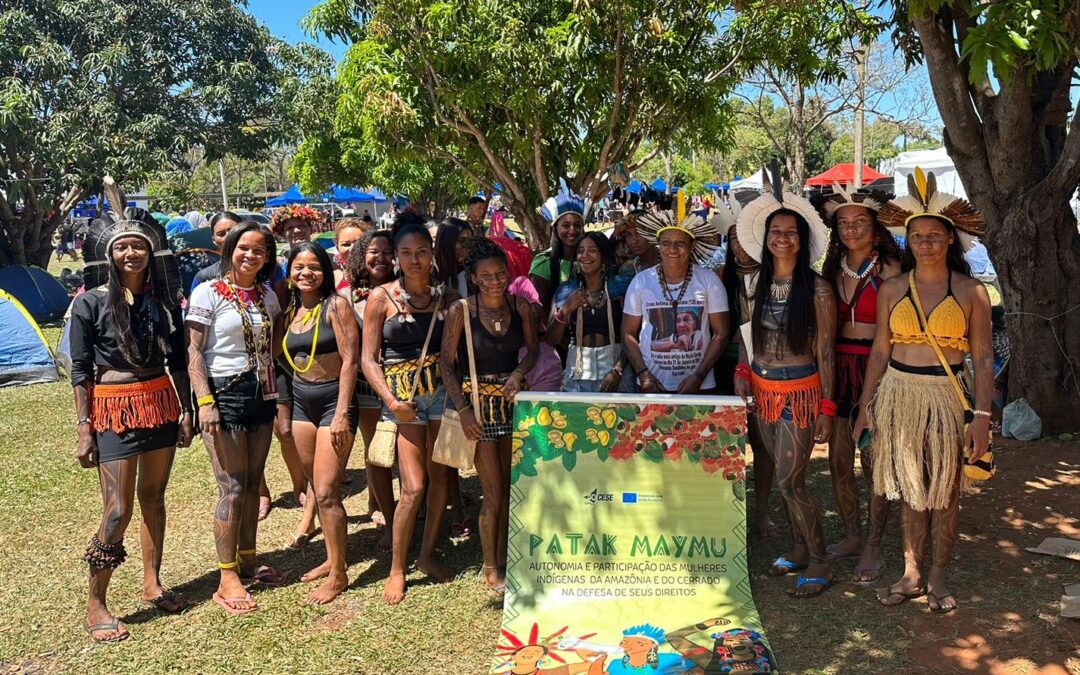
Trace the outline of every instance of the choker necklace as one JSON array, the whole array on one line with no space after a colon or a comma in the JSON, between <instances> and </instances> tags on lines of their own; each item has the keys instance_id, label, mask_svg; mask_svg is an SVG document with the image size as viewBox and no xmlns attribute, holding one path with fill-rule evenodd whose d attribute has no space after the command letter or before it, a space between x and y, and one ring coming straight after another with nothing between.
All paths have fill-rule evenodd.
<instances>
[{"instance_id":1,"label":"choker necklace","mask_svg":"<svg viewBox=\"0 0 1080 675\"><path fill-rule=\"evenodd\" d=\"M847 262L847 255L842 255L840 261L841 269L844 275L855 280L861 280L867 277L874 268L878 260L879 255L876 250L871 252L870 256L866 259L860 267L860 271L856 272L851 269Z\"/></svg>"},{"instance_id":2,"label":"choker necklace","mask_svg":"<svg viewBox=\"0 0 1080 675\"><path fill-rule=\"evenodd\" d=\"M735 265L736 273L740 276L744 276L748 274L752 274L758 272L760 269L760 264L747 265L743 265L736 260Z\"/></svg>"},{"instance_id":3,"label":"choker necklace","mask_svg":"<svg viewBox=\"0 0 1080 675\"><path fill-rule=\"evenodd\" d=\"M772 298L778 302L787 302L792 286L792 277L790 277L785 281L779 284L774 280L771 284L770 290Z\"/></svg>"},{"instance_id":4,"label":"choker necklace","mask_svg":"<svg viewBox=\"0 0 1080 675\"><path fill-rule=\"evenodd\" d=\"M679 289L677 297L673 298L661 266L659 263L655 268L658 276L659 285L665 300L671 304L673 311L676 311L686 292L692 278L693 266L689 266Z\"/></svg>"}]
</instances>

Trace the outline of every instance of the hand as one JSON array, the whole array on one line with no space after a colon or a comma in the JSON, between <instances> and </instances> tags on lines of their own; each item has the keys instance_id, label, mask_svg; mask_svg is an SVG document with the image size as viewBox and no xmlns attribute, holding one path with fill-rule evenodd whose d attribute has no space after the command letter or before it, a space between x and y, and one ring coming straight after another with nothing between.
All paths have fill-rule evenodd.
<instances>
[{"instance_id":1,"label":"hand","mask_svg":"<svg viewBox=\"0 0 1080 675\"><path fill-rule=\"evenodd\" d=\"M180 421L177 443L177 448L185 448L190 447L194 434L193 416L191 412L185 410Z\"/></svg>"},{"instance_id":2,"label":"hand","mask_svg":"<svg viewBox=\"0 0 1080 675\"><path fill-rule=\"evenodd\" d=\"M601 392L614 392L618 390L622 378L621 374L613 369L607 373L601 382L599 388Z\"/></svg>"},{"instance_id":3,"label":"hand","mask_svg":"<svg viewBox=\"0 0 1080 675\"><path fill-rule=\"evenodd\" d=\"M869 427L868 415L864 406L861 406L856 420L852 426L852 439L856 448L858 446L863 434Z\"/></svg>"},{"instance_id":4,"label":"hand","mask_svg":"<svg viewBox=\"0 0 1080 675\"><path fill-rule=\"evenodd\" d=\"M735 377L734 382L734 391L736 395L740 397L749 409L749 399L752 394L752 388L749 380L739 377Z\"/></svg>"},{"instance_id":5,"label":"hand","mask_svg":"<svg viewBox=\"0 0 1080 675\"><path fill-rule=\"evenodd\" d=\"M459 417L463 431L468 438L473 441L478 441L481 437L483 433L482 426L478 423L472 408L467 408L459 412Z\"/></svg>"},{"instance_id":6,"label":"hand","mask_svg":"<svg viewBox=\"0 0 1080 675\"><path fill-rule=\"evenodd\" d=\"M503 396L508 402L513 403L516 396L522 389L524 376L519 372L514 372L509 376L504 385L503 389L504 391Z\"/></svg>"},{"instance_id":7,"label":"hand","mask_svg":"<svg viewBox=\"0 0 1080 675\"><path fill-rule=\"evenodd\" d=\"M692 347L693 336L685 334L684 335L680 335L676 338L675 343L676 348L681 351L690 351Z\"/></svg>"},{"instance_id":8,"label":"hand","mask_svg":"<svg viewBox=\"0 0 1080 675\"><path fill-rule=\"evenodd\" d=\"M278 404L277 414L275 418L275 430L279 438L287 440L292 438L291 405L283 404Z\"/></svg>"},{"instance_id":9,"label":"hand","mask_svg":"<svg viewBox=\"0 0 1080 675\"><path fill-rule=\"evenodd\" d=\"M417 416L417 405L415 401L401 401L395 399L388 407L389 411L393 413L398 423L408 423L414 421Z\"/></svg>"},{"instance_id":10,"label":"hand","mask_svg":"<svg viewBox=\"0 0 1080 675\"><path fill-rule=\"evenodd\" d=\"M967 454L967 464L974 464L986 454L989 449L990 441L990 433L989 428L990 422L989 418L982 416L976 416L974 420L969 424L965 433L964 443L965 453L971 447L971 451Z\"/></svg>"},{"instance_id":11,"label":"hand","mask_svg":"<svg viewBox=\"0 0 1080 675\"><path fill-rule=\"evenodd\" d=\"M678 394L695 394L699 392L702 384L702 378L695 374L691 374L681 382L676 392Z\"/></svg>"},{"instance_id":12,"label":"hand","mask_svg":"<svg viewBox=\"0 0 1080 675\"><path fill-rule=\"evenodd\" d=\"M652 373L646 370L640 378L640 389L642 393L664 393L663 389L655 378Z\"/></svg>"},{"instance_id":13,"label":"hand","mask_svg":"<svg viewBox=\"0 0 1080 675\"><path fill-rule=\"evenodd\" d=\"M91 468L97 465L98 461L98 450L94 434L90 430L89 425L79 425L79 437L75 457L83 468Z\"/></svg>"},{"instance_id":14,"label":"hand","mask_svg":"<svg viewBox=\"0 0 1080 675\"><path fill-rule=\"evenodd\" d=\"M819 414L816 419L814 427L814 441L817 443L826 443L830 438L832 433L834 422L834 418L823 414Z\"/></svg>"},{"instance_id":15,"label":"hand","mask_svg":"<svg viewBox=\"0 0 1080 675\"><path fill-rule=\"evenodd\" d=\"M221 420L220 413L216 405L211 403L199 407L199 418L201 430L212 436L221 431Z\"/></svg>"},{"instance_id":16,"label":"hand","mask_svg":"<svg viewBox=\"0 0 1080 675\"><path fill-rule=\"evenodd\" d=\"M562 305L562 310L566 318L583 306L586 301L586 294L585 290L580 288L573 292Z\"/></svg>"},{"instance_id":17,"label":"hand","mask_svg":"<svg viewBox=\"0 0 1080 675\"><path fill-rule=\"evenodd\" d=\"M347 413L336 412L331 422L330 429L332 444L333 449L339 456L349 452L353 446L354 438L354 434L350 426Z\"/></svg>"}]
</instances>

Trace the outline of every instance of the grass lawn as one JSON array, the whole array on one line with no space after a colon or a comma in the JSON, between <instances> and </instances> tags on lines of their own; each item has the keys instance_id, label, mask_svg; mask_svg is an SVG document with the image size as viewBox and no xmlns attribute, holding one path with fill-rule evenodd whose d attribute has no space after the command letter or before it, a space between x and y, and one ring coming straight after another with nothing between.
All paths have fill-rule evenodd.
<instances>
[{"instance_id":1,"label":"grass lawn","mask_svg":"<svg viewBox=\"0 0 1080 675\"><path fill-rule=\"evenodd\" d=\"M329 608L301 604L310 589L295 579L324 558L321 537L299 553L283 549L299 511L281 496L259 532L264 561L286 572L292 583L277 589L256 591L260 612L233 619L209 600L217 582L211 519L217 491L202 443L178 452L168 492L168 526L162 579L198 604L183 616L167 616L138 603L141 573L136 516L126 538L130 559L115 574L109 597L112 610L127 623L133 638L116 645L93 645L82 630L87 571L80 555L100 516L101 504L95 472L81 469L72 457L75 440L70 385L66 382L0 390L0 593L0 672L66 672L95 673L180 671L206 673L484 673L497 637L502 607L474 581L480 566L479 541L443 541L446 561L459 574L453 583L433 586L419 572L409 575L410 591L403 605L389 608L380 599L390 559L376 552L377 531L365 516L366 491L358 460L354 460L348 492L350 589ZM977 495L965 497L952 581L961 609L948 616L930 615L924 599L886 610L878 605L871 590L842 582L817 600L794 601L786 596L787 580L770 578L763 570L785 547L784 541L751 539L752 584L766 631L785 673L1013 673L1080 674L1080 622L1057 618L1062 585L1080 580L1078 563L1024 552L1047 535L1080 538L1080 444L1051 441L1030 444L1000 443L999 474ZM809 469L812 490L823 503L830 539L840 533L824 455L818 452ZM274 496L287 492L289 480L275 446L267 471ZM895 515L886 537L889 581L901 568ZM462 482L475 507L480 491L473 475ZM841 580L850 575L853 562L836 564ZM779 498L773 495L772 517L781 522ZM55 343L60 330L48 327L45 334Z\"/></svg>"}]
</instances>

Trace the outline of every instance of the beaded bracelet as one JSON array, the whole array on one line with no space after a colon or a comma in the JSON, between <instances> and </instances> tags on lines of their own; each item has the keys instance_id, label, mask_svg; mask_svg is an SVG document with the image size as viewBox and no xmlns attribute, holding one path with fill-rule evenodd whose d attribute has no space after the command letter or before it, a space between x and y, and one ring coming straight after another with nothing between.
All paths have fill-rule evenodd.
<instances>
[{"instance_id":1,"label":"beaded bracelet","mask_svg":"<svg viewBox=\"0 0 1080 675\"><path fill-rule=\"evenodd\" d=\"M206 395L198 397L196 402L198 406L203 407L201 406L211 405L215 403L215 397L211 394Z\"/></svg>"},{"instance_id":2,"label":"beaded bracelet","mask_svg":"<svg viewBox=\"0 0 1080 675\"><path fill-rule=\"evenodd\" d=\"M750 366L744 363L741 363L736 366L734 373L735 378L750 381L752 372Z\"/></svg>"},{"instance_id":3,"label":"beaded bracelet","mask_svg":"<svg viewBox=\"0 0 1080 675\"><path fill-rule=\"evenodd\" d=\"M987 411L979 410L975 410L971 413L976 417L982 417L991 418L992 416L991 412Z\"/></svg>"},{"instance_id":4,"label":"beaded bracelet","mask_svg":"<svg viewBox=\"0 0 1080 675\"><path fill-rule=\"evenodd\" d=\"M827 417L835 417L838 411L836 403L828 399L822 399L820 403L820 413Z\"/></svg>"}]
</instances>

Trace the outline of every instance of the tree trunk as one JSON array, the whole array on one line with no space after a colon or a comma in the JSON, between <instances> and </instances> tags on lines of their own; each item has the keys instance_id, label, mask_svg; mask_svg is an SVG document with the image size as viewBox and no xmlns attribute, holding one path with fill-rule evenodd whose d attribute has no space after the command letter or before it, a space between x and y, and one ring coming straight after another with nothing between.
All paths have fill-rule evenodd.
<instances>
[{"instance_id":1,"label":"tree trunk","mask_svg":"<svg viewBox=\"0 0 1080 675\"><path fill-rule=\"evenodd\" d=\"M1028 215L1024 200L1016 200L1004 213L1002 224L988 237L988 247L992 252L1008 312L1011 353L1008 372L1008 401L1024 397L1042 419L1044 435L1080 429L1080 389L1076 379L1080 365L1080 311L1067 311L1080 307L1080 274L1071 266L1058 263L1078 254L1075 236L1060 239L1057 234L1064 228L1075 232L1076 224L1071 212L1063 210L1057 222L1036 222Z\"/></svg>"},{"instance_id":2,"label":"tree trunk","mask_svg":"<svg viewBox=\"0 0 1080 675\"><path fill-rule=\"evenodd\" d=\"M516 222L524 234L529 247L534 251L541 251L550 247L550 225L534 210L524 208L516 202L512 202L508 207L513 215Z\"/></svg>"}]
</instances>

